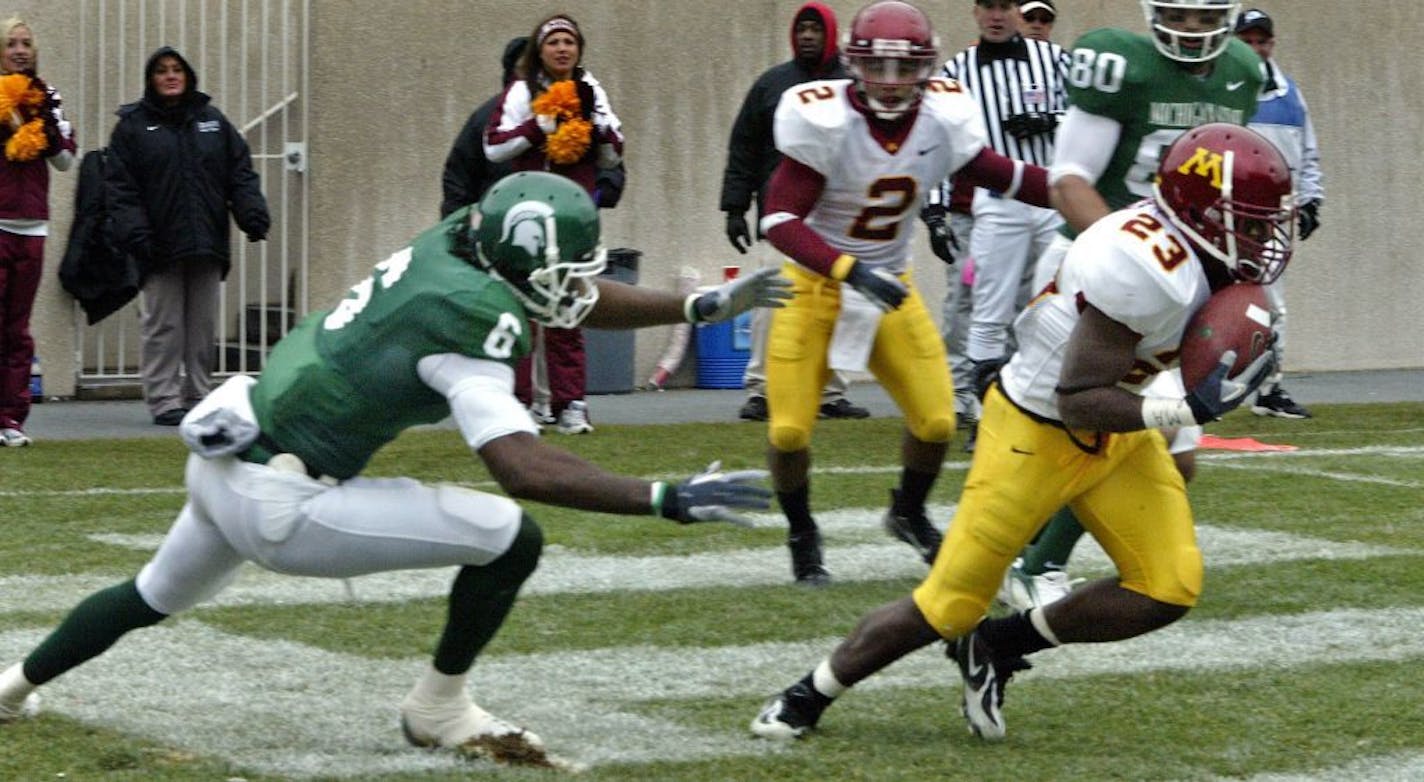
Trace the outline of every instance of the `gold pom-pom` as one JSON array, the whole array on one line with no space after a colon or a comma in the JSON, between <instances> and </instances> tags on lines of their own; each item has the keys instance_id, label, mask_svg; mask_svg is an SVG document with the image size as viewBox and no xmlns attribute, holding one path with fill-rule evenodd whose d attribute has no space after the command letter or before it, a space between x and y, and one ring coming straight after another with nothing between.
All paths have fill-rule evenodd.
<instances>
[{"instance_id":1,"label":"gold pom-pom","mask_svg":"<svg viewBox=\"0 0 1424 782\"><path fill-rule=\"evenodd\" d=\"M44 98L44 93L37 89L32 89L32 79L26 74L16 73L0 77L0 116L6 115L13 111L25 108L31 109L26 114L33 115L35 109L42 105Z\"/></svg>"},{"instance_id":2,"label":"gold pom-pom","mask_svg":"<svg viewBox=\"0 0 1424 782\"><path fill-rule=\"evenodd\" d=\"M44 133L42 120L36 119L26 123L13 133L5 144L5 154L8 160L23 162L34 160L47 148L47 142Z\"/></svg>"},{"instance_id":3,"label":"gold pom-pom","mask_svg":"<svg viewBox=\"0 0 1424 782\"><path fill-rule=\"evenodd\" d=\"M547 90L532 101L531 108L535 114L555 116L560 119L568 119L579 116L581 112L581 104L575 84L572 80L564 80L555 83Z\"/></svg>"},{"instance_id":4,"label":"gold pom-pom","mask_svg":"<svg viewBox=\"0 0 1424 782\"><path fill-rule=\"evenodd\" d=\"M557 164L565 165L574 163L581 159L589 147L592 137L592 124L581 118L574 118L566 121L551 135L546 140L545 151L549 160Z\"/></svg>"},{"instance_id":5,"label":"gold pom-pom","mask_svg":"<svg viewBox=\"0 0 1424 782\"><path fill-rule=\"evenodd\" d=\"M22 74L10 74L0 77L0 115L7 115L23 103L23 94L29 85L29 78Z\"/></svg>"}]
</instances>

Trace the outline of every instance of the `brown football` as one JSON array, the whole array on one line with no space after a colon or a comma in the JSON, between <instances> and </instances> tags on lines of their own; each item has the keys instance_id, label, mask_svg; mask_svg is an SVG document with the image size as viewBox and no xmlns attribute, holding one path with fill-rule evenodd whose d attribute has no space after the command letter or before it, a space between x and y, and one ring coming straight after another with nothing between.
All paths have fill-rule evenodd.
<instances>
[{"instance_id":1,"label":"brown football","mask_svg":"<svg viewBox=\"0 0 1424 782\"><path fill-rule=\"evenodd\" d=\"M1229 375L1235 376L1267 349L1271 335L1271 310L1265 289L1261 284L1236 283L1218 291L1193 315L1186 328L1180 345L1180 365L1186 389L1192 389L1217 366L1223 353L1228 350L1235 350L1238 357Z\"/></svg>"}]
</instances>

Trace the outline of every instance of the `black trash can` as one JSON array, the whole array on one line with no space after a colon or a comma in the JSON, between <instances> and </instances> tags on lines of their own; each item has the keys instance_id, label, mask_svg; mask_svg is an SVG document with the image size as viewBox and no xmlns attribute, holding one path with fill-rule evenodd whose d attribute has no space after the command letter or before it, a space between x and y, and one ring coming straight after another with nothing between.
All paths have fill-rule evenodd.
<instances>
[{"instance_id":1,"label":"black trash can","mask_svg":"<svg viewBox=\"0 0 1424 782\"><path fill-rule=\"evenodd\" d=\"M629 393L635 389L635 330L609 330L584 328L584 336L587 368L585 393L590 394L610 394ZM622 283L637 284L641 251L630 248L616 248L608 251L607 267L601 275Z\"/></svg>"}]
</instances>

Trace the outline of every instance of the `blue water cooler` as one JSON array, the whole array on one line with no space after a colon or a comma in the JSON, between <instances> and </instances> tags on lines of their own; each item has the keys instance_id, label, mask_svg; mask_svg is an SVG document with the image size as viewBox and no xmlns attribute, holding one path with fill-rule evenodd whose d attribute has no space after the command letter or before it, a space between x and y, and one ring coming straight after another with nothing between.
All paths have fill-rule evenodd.
<instances>
[{"instance_id":1,"label":"blue water cooler","mask_svg":"<svg viewBox=\"0 0 1424 782\"><path fill-rule=\"evenodd\" d=\"M696 377L696 387L706 389L739 389L744 387L743 375L750 356L751 340L751 313L745 313L722 323L700 325L696 327L697 368Z\"/></svg>"}]
</instances>

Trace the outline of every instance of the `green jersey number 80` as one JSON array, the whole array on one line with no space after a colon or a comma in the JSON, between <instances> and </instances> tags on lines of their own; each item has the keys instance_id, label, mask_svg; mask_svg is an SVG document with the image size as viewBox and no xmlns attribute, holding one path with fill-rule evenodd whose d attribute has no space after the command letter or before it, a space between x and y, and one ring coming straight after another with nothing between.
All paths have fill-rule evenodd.
<instances>
[{"instance_id":1,"label":"green jersey number 80","mask_svg":"<svg viewBox=\"0 0 1424 782\"><path fill-rule=\"evenodd\" d=\"M1098 52L1091 49L1079 48L1074 50L1068 76L1069 83L1080 89L1091 89L1106 93L1118 93L1122 87L1127 67L1127 59L1117 52Z\"/></svg>"}]
</instances>

